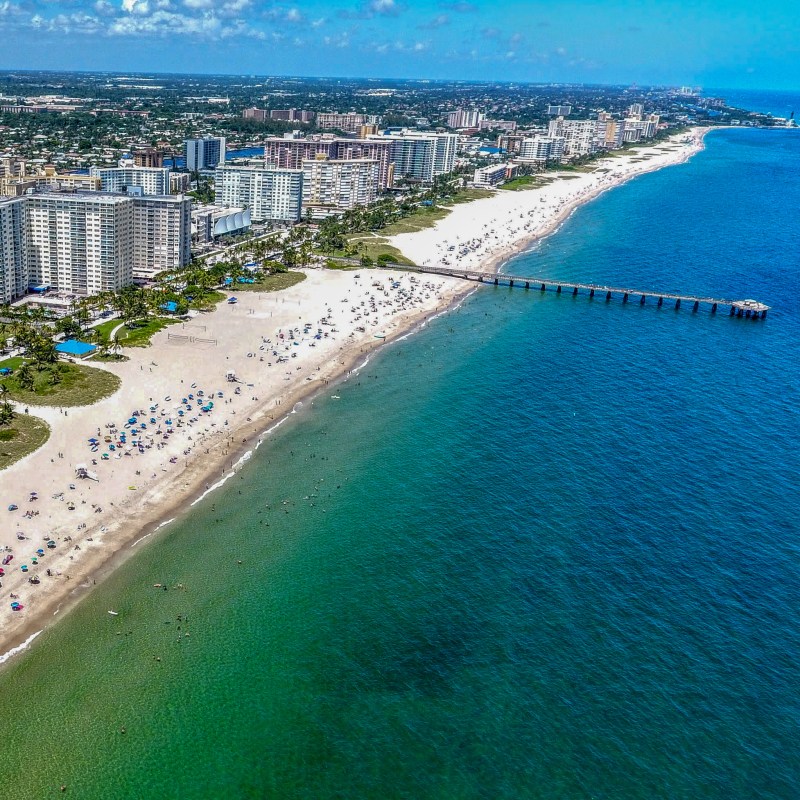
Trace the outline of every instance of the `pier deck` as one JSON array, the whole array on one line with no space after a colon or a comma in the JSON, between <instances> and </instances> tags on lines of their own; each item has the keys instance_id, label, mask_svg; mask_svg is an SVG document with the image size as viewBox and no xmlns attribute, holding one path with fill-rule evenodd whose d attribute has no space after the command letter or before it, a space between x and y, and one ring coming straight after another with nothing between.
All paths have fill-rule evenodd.
<instances>
[{"instance_id":1,"label":"pier deck","mask_svg":"<svg viewBox=\"0 0 800 800\"><path fill-rule=\"evenodd\" d=\"M733 300L696 295L688 295L612 286L601 284L568 282L529 276L518 276L501 273L493 273L435 266L381 264L377 266L386 269L401 270L455 277L476 282L561 293L568 290L573 296L583 292L593 297L597 294L604 295L607 302L614 297L621 297L624 303L637 301L643 305L649 299L654 300L660 308L666 300L672 303L677 310L684 304L690 305L695 313L702 307L707 307L713 315L720 308L728 308L730 316L758 319L765 319L771 307L753 299Z\"/></svg>"}]
</instances>

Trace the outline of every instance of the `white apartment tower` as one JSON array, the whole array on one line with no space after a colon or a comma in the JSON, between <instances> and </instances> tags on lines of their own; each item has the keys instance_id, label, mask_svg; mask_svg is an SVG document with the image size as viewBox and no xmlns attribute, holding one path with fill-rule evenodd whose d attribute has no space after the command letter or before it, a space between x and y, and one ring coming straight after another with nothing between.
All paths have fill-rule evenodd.
<instances>
[{"instance_id":1,"label":"white apartment tower","mask_svg":"<svg viewBox=\"0 0 800 800\"><path fill-rule=\"evenodd\" d=\"M29 280L32 285L45 285L67 292L84 295L117 290L130 284L133 276L134 226L133 198L89 192L85 194L53 193L32 194L24 197L27 210L27 248Z\"/></svg>"},{"instance_id":2,"label":"white apartment tower","mask_svg":"<svg viewBox=\"0 0 800 800\"><path fill-rule=\"evenodd\" d=\"M596 152L596 120L564 120L562 116L549 122L548 137L564 137L564 154L571 157L587 155Z\"/></svg>"},{"instance_id":3,"label":"white apartment tower","mask_svg":"<svg viewBox=\"0 0 800 800\"><path fill-rule=\"evenodd\" d=\"M435 176L451 173L454 167L458 140L458 135L450 133L431 133L411 131L404 131L386 136L372 137L378 139L388 139L392 141L392 159L395 163L394 174L423 182L431 182Z\"/></svg>"},{"instance_id":4,"label":"white apartment tower","mask_svg":"<svg viewBox=\"0 0 800 800\"><path fill-rule=\"evenodd\" d=\"M25 198L20 197L0 198L0 302L6 303L24 294L28 287L27 246L25 231Z\"/></svg>"},{"instance_id":5,"label":"white apartment tower","mask_svg":"<svg viewBox=\"0 0 800 800\"><path fill-rule=\"evenodd\" d=\"M456 129L461 128L479 128L482 121L484 120L485 116L482 112L476 109L465 109L461 108L447 114L447 123L448 127Z\"/></svg>"},{"instance_id":6,"label":"white apartment tower","mask_svg":"<svg viewBox=\"0 0 800 800\"><path fill-rule=\"evenodd\" d=\"M563 158L565 141L563 137L537 136L521 140L519 152L515 159L520 161L540 164L544 164L550 161L559 161Z\"/></svg>"},{"instance_id":7,"label":"white apartment tower","mask_svg":"<svg viewBox=\"0 0 800 800\"><path fill-rule=\"evenodd\" d=\"M376 200L379 182L379 168L378 161L374 159L328 159L324 156L303 161L303 208L309 210L312 216L319 218L359 206L369 205Z\"/></svg>"},{"instance_id":8,"label":"white apartment tower","mask_svg":"<svg viewBox=\"0 0 800 800\"><path fill-rule=\"evenodd\" d=\"M271 220L285 222L294 222L300 219L303 192L303 171L299 169L264 168L244 166L227 166L216 169L215 188L215 200L217 204L237 208L245 207L250 209L252 220L257 221Z\"/></svg>"},{"instance_id":9,"label":"white apartment tower","mask_svg":"<svg viewBox=\"0 0 800 800\"><path fill-rule=\"evenodd\" d=\"M177 196L146 196L133 198L133 276L148 278L162 271L177 269L191 262L191 198L181 195Z\"/></svg>"},{"instance_id":10,"label":"white apartment tower","mask_svg":"<svg viewBox=\"0 0 800 800\"><path fill-rule=\"evenodd\" d=\"M164 168L132 167L91 167L89 171L90 176L100 178L102 191L107 192L127 192L131 194L154 195L168 195L170 191L170 169Z\"/></svg>"}]
</instances>

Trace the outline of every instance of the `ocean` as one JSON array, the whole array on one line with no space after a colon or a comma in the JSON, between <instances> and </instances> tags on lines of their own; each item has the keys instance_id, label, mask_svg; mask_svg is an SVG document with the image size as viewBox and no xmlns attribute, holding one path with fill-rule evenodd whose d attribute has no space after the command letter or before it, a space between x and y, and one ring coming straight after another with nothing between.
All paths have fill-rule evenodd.
<instances>
[{"instance_id":1,"label":"ocean","mask_svg":"<svg viewBox=\"0 0 800 800\"><path fill-rule=\"evenodd\" d=\"M762 300L773 307L765 321L531 291L481 286L455 310L378 353L351 379L301 409L267 439L240 474L178 521L136 547L134 555L0 675L0 780L8 800L49 797L65 783L68 797L99 798L515 799L796 798L800 782L800 571L799 426L800 276L797 272L800 134L791 131L719 130L706 137L706 150L685 164L642 176L577 210L558 232L506 266L515 273Z\"/></svg>"}]
</instances>

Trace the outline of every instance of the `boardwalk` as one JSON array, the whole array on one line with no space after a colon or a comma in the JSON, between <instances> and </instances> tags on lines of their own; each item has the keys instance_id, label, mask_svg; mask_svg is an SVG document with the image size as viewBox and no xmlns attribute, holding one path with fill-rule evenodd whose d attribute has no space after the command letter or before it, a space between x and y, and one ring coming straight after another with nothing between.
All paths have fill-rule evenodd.
<instances>
[{"instance_id":1,"label":"boardwalk","mask_svg":"<svg viewBox=\"0 0 800 800\"><path fill-rule=\"evenodd\" d=\"M492 273L432 266L414 266L391 264L377 264L382 268L396 270L400 269L410 271L454 277L481 283L485 283L560 293L566 291L574 296L582 292L591 297L598 295L604 296L606 301L610 301L613 297L620 297L624 303L635 302L644 305L648 299L655 302L658 307L662 307L666 301L674 305L674 309L680 309L682 304L689 305L695 313L702 307L707 308L713 315L719 308L728 308L730 316L764 319L770 307L753 299L735 300L694 295L688 295L586 283L577 283L526 276L516 276L499 273Z\"/></svg>"}]
</instances>

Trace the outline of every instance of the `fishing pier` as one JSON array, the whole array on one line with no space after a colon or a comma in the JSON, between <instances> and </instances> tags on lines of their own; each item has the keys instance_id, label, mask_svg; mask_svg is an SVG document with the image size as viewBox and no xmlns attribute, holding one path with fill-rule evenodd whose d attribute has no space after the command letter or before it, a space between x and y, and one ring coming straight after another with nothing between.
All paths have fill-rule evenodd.
<instances>
[{"instance_id":1,"label":"fishing pier","mask_svg":"<svg viewBox=\"0 0 800 800\"><path fill-rule=\"evenodd\" d=\"M682 306L691 307L692 312L698 312L702 307L714 314L726 308L729 316L753 319L765 319L770 306L752 299L734 300L694 295L687 295L586 283L578 283L523 276L430 266L386 264L381 267L454 277L479 283L516 287L543 292L552 291L558 294L568 293L575 297L582 293L590 298L601 297L607 302L620 297L624 305L631 302L643 305L649 300L660 308L669 303L678 311Z\"/></svg>"}]
</instances>

